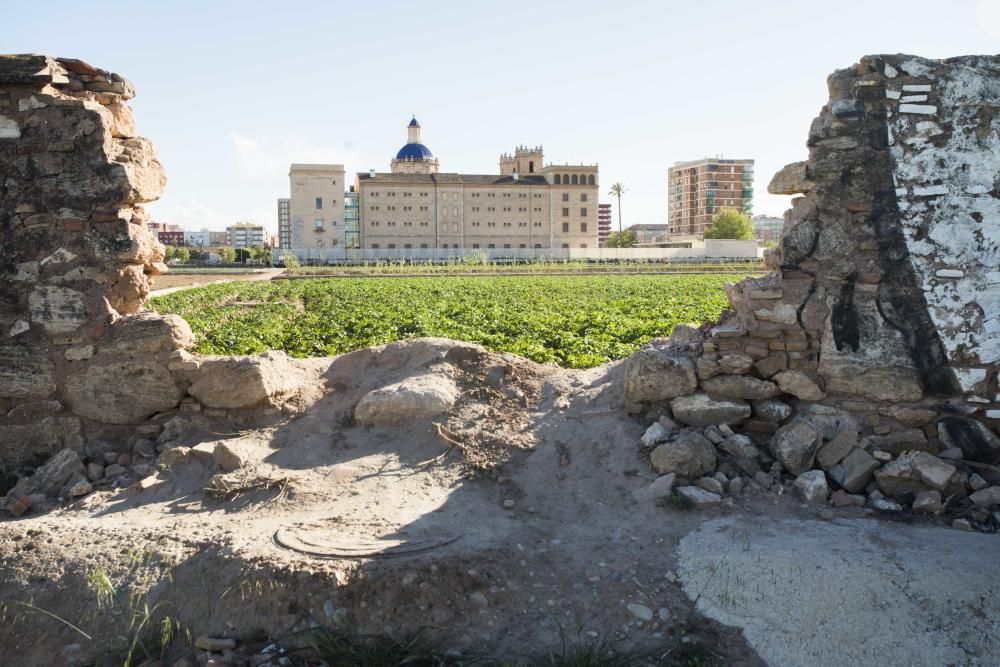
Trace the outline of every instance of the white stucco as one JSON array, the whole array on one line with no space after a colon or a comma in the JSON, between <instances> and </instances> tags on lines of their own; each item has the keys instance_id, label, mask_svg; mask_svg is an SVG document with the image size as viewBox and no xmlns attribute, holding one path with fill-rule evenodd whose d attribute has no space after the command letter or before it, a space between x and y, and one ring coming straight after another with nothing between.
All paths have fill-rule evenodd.
<instances>
[{"instance_id":1,"label":"white stucco","mask_svg":"<svg viewBox=\"0 0 1000 667\"><path fill-rule=\"evenodd\" d=\"M922 76L927 82L906 84L903 91L927 93L933 105L898 104L899 113L889 116L888 129L901 223L913 264L927 299L929 310L953 366L1000 362L1000 215L1000 201L991 194L1000 175L1000 118L994 113L991 127L983 132L979 111L984 107L1000 107L1000 83L995 72L982 72L974 61L949 65L934 61L909 60L898 67L911 76ZM946 141L941 141L946 128L952 130ZM918 120L910 113L934 117Z\"/></svg>"}]
</instances>

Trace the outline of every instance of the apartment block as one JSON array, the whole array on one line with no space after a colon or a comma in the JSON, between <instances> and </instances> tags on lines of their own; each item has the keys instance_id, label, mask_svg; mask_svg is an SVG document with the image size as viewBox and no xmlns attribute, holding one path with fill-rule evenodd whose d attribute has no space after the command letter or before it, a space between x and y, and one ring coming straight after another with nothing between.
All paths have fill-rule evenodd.
<instances>
[{"instance_id":1,"label":"apartment block","mask_svg":"<svg viewBox=\"0 0 1000 667\"><path fill-rule=\"evenodd\" d=\"M785 222L783 218L763 215L759 215L752 218L755 236L759 242L769 242L778 240L784 227Z\"/></svg>"},{"instance_id":2,"label":"apartment block","mask_svg":"<svg viewBox=\"0 0 1000 667\"><path fill-rule=\"evenodd\" d=\"M245 248L270 247L270 236L264 226L249 224L238 224L227 227L226 232L226 245L235 248Z\"/></svg>"},{"instance_id":3,"label":"apartment block","mask_svg":"<svg viewBox=\"0 0 1000 667\"><path fill-rule=\"evenodd\" d=\"M753 197L753 159L740 159L706 158L701 160L678 162L668 169L667 181L669 234L673 238L702 238L716 211L725 208L733 208L748 214L752 213Z\"/></svg>"}]
</instances>

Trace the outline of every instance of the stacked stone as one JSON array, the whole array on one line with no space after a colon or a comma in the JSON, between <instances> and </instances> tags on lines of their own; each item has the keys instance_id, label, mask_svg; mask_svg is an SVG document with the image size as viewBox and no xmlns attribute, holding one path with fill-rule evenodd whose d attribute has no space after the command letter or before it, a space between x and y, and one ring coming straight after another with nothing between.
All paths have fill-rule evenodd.
<instances>
[{"instance_id":1,"label":"stacked stone","mask_svg":"<svg viewBox=\"0 0 1000 667\"><path fill-rule=\"evenodd\" d=\"M907 56L873 56L828 78L831 100L809 129L809 161L790 165L776 175L769 188L772 193L805 195L794 199L779 246L766 257L770 275L728 287L731 308L716 324L679 328L669 340L654 341L626 362L625 399L635 408L651 403L676 421L701 430L724 424L752 437L763 453L757 463L775 474L802 477L803 489L833 488L884 509L919 500L915 506L933 508L936 493L987 511L1000 487L1000 440L993 431L1000 423L997 365L1000 355L1000 193L995 179L1000 170L1000 138L996 130L996 111L1000 106L1000 57L968 57L936 62ZM772 409L775 401L788 406L788 415Z\"/></svg>"},{"instance_id":2,"label":"stacked stone","mask_svg":"<svg viewBox=\"0 0 1000 667\"><path fill-rule=\"evenodd\" d=\"M132 85L120 76L91 67L82 61L26 55L0 57L0 335L0 466L11 467L67 447L78 449L82 444L82 422L66 406L85 399L82 393L93 389L84 380L112 323L123 315L139 311L149 291L149 277L163 271L163 248L146 227L146 214L140 204L157 199L166 181L150 141L136 136L133 116L126 102L135 94ZM113 371L103 370L103 380L114 386L123 381ZM148 367L141 370L169 383L169 373ZM145 397L128 395L127 402L143 402Z\"/></svg>"},{"instance_id":3,"label":"stacked stone","mask_svg":"<svg viewBox=\"0 0 1000 667\"><path fill-rule=\"evenodd\" d=\"M184 350L194 342L189 326L181 318L142 312L153 277L164 271L162 246L150 231L142 204L159 198L166 181L151 142L138 136L128 101L135 93L125 78L76 60L34 55L0 56L0 470L28 471L55 453L86 466L109 465L118 480L141 476L145 469L119 471L106 459L110 442L114 456L128 454L177 415L207 412L222 418L234 410L255 407L258 417L316 384L316 378L280 352L252 358L197 359ZM87 483L110 482L106 472L96 479L70 479L79 493ZM33 494L12 493L0 505L4 508ZM65 498L70 490L46 483L46 492Z\"/></svg>"}]
</instances>

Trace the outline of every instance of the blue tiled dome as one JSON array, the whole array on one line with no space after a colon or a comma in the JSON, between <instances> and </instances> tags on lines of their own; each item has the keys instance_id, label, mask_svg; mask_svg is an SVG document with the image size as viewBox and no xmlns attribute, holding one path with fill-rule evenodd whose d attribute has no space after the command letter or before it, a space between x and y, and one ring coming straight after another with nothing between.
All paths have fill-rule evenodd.
<instances>
[{"instance_id":1,"label":"blue tiled dome","mask_svg":"<svg viewBox=\"0 0 1000 667\"><path fill-rule=\"evenodd\" d=\"M410 160L433 159L433 154L424 144L418 143L410 144L408 143L400 149L396 156L396 160Z\"/></svg>"}]
</instances>

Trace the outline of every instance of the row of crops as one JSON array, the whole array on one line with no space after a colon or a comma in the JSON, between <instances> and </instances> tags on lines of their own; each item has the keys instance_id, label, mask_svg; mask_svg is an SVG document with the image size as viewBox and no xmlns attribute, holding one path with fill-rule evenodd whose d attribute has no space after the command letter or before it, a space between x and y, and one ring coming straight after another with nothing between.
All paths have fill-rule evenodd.
<instances>
[{"instance_id":1,"label":"row of crops","mask_svg":"<svg viewBox=\"0 0 1000 667\"><path fill-rule=\"evenodd\" d=\"M740 277L729 275L633 275L629 276L467 277L323 279L231 283L187 290L154 299L151 306L161 313L177 313L189 321L198 338L196 352L216 354L249 354L277 348L297 357L336 355L356 349L419 336L437 336L478 343L492 350L511 352L542 363L551 361L566 367L590 367L627 356L651 338L668 335L675 324L715 319L727 305L723 285Z\"/></svg>"}]
</instances>

